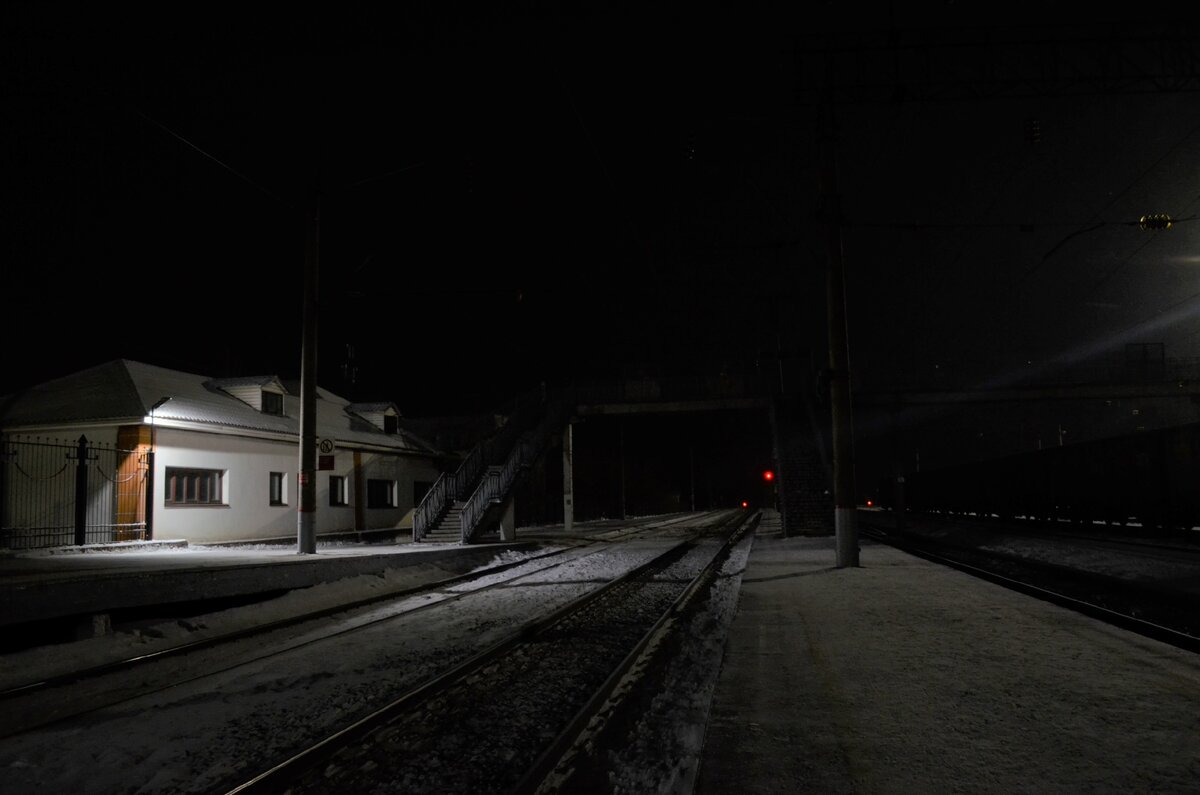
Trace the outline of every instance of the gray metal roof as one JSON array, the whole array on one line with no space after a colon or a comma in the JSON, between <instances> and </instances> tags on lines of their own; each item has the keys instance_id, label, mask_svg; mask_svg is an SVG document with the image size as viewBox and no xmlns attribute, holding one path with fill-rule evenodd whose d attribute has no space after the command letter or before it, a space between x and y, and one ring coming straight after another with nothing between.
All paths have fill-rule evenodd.
<instances>
[{"instance_id":1,"label":"gray metal roof","mask_svg":"<svg viewBox=\"0 0 1200 795\"><path fill-rule=\"evenodd\" d=\"M154 407L154 419L187 422L207 426L299 436L300 398L292 393L284 395L284 416L264 414L217 388L213 378L123 359L112 361L0 398L0 426L9 431L24 427L89 422L141 423ZM319 388L317 405L317 435L350 445L369 445L431 455L445 455L420 437L401 429L397 434L387 434L347 410L351 402ZM277 379L273 376L253 383L265 384ZM239 379L218 379L225 384Z\"/></svg>"}]
</instances>

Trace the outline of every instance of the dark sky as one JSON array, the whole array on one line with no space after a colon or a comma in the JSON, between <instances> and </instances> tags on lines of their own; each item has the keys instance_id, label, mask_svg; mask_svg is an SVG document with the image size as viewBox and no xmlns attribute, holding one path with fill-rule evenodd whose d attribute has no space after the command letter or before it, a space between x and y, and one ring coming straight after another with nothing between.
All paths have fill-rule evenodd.
<instances>
[{"instance_id":1,"label":"dark sky","mask_svg":"<svg viewBox=\"0 0 1200 795\"><path fill-rule=\"evenodd\" d=\"M394 399L410 417L480 409L539 379L659 369L690 371L747 366L777 346L820 363L824 353L823 242L816 221L815 89L824 48L837 51L839 188L843 196L852 366L863 389L912 382L950 372L969 383L1003 382L1030 368L1102 354L1131 341L1162 341L1171 356L1200 356L1200 238L1187 222L1155 238L1124 223L1150 211L1188 218L1200 211L1200 108L1194 60L1152 64L1133 43L1195 34L1195 20L1164 7L1080 18L1063 3L1003 4L991 15L966 2L758 5L620 3L399 4L405 11L344 11L338 6L270 13L238 5L164 14L107 7L100 12L6 11L2 33L4 392L122 356L200 373L299 375L304 206L321 195L320 381L355 400ZM1103 82L1089 54L1095 41L1109 41L1115 78ZM349 346L353 347L354 384L341 380ZM1125 80L1139 69L1179 81ZM1028 139L1029 119L1039 120L1040 142Z\"/></svg>"}]
</instances>

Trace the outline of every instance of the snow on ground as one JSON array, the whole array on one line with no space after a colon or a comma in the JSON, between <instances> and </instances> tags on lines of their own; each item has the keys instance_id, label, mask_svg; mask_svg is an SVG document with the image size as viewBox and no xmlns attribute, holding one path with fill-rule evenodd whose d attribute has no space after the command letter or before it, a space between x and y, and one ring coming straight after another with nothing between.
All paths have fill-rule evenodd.
<instances>
[{"instance_id":1,"label":"snow on ground","mask_svg":"<svg viewBox=\"0 0 1200 795\"><path fill-rule=\"evenodd\" d=\"M863 543L862 569L834 569L832 539L759 539L727 561L707 612L694 617L679 654L663 674L664 686L630 734L629 745L607 757L614 792L628 793L708 793L841 792L1200 792L1200 657L876 544ZM564 600L610 575L615 561L596 555L579 559L556 585L547 574L491 592L486 600L458 602L368 629L331 656L318 644L272 660L248 664L227 678L194 682L88 718L0 742L5 792L207 792L250 766L249 755L270 758L365 709L371 701L466 656L556 599ZM263 622L281 605L264 604L203 617L209 630L253 615ZM1066 560L1101 562L1100 553L1067 544L1052 552ZM406 588L410 581L355 577L360 589ZM306 597L327 604L345 598L343 581ZM278 642L292 645L325 630L322 626L288 634ZM232 663L269 649L222 650ZM146 635L119 639L133 648L158 642ZM360 621L383 616L388 607L357 612ZM50 664L50 658L23 658L30 668ZM633 559L651 551L645 544L629 547ZM996 542L1013 552L1029 541ZM157 628L165 635L190 631L168 625ZM13 655L0 659L6 675ZM201 655L197 670L213 663Z\"/></svg>"},{"instance_id":2,"label":"snow on ground","mask_svg":"<svg viewBox=\"0 0 1200 795\"><path fill-rule=\"evenodd\" d=\"M834 568L833 540L797 538L755 545L742 581L738 619L732 628L712 709L697 795L793 791L899 793L952 792L985 793L1179 793L1200 791L1200 657L879 544L863 543L861 568Z\"/></svg>"},{"instance_id":3,"label":"snow on ground","mask_svg":"<svg viewBox=\"0 0 1200 795\"><path fill-rule=\"evenodd\" d=\"M290 647L328 631L327 624L285 632L278 640L235 643L158 663L154 667L167 682L184 673L243 663L227 674L199 679L84 716L5 739L0 748L0 768L5 769L6 791L95 793L210 792L241 774L255 772L377 706L389 697L493 643L518 626L656 554L666 542L636 542L571 561L559 575L534 575L525 581L388 621L340 638L333 652L329 644L316 643L295 648L283 657L256 659L277 644ZM208 629L250 616L260 621L296 608L264 605L205 618ZM349 583L341 583L312 595L306 607L343 598ZM147 672L130 672L106 685L111 692L142 685ZM360 623L401 609L403 605L390 604L355 613ZM33 695L13 708L31 712L55 708ZM418 596L404 602L422 603L436 597Z\"/></svg>"},{"instance_id":4,"label":"snow on ground","mask_svg":"<svg viewBox=\"0 0 1200 795\"><path fill-rule=\"evenodd\" d=\"M353 576L290 591L283 595L251 605L235 607L182 620L171 620L74 642L48 645L0 655L0 690L42 678L152 652L195 641L388 594L454 576L457 572L448 570L449 560L386 569L382 574ZM264 562L263 552L297 558L296 552L281 550L278 546L262 545L262 550L247 550L244 546L200 549L190 548L165 548L115 553L128 563L138 560L158 567L184 562L188 566L227 566L231 561ZM550 553L564 547L546 547L534 550L505 550L470 570L475 571L510 562L518 562ZM319 554L364 554L364 547L321 543L318 547ZM108 562L110 552L92 553ZM413 548L435 545L405 545Z\"/></svg>"},{"instance_id":5,"label":"snow on ground","mask_svg":"<svg viewBox=\"0 0 1200 795\"><path fill-rule=\"evenodd\" d=\"M706 721L721 664L727 633L735 615L741 579L754 538L752 534L738 544L723 565L701 609L692 614L686 624L677 628L679 645L666 663L657 691L629 732L624 748L608 751L604 759L612 792L639 795L650 793L686 795L691 792L702 754Z\"/></svg>"}]
</instances>

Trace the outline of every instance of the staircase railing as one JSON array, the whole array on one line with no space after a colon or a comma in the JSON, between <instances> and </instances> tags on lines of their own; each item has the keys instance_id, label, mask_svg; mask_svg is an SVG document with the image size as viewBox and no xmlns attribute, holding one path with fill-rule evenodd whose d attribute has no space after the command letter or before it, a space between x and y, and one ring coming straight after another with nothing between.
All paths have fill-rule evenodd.
<instances>
[{"instance_id":1,"label":"staircase railing","mask_svg":"<svg viewBox=\"0 0 1200 795\"><path fill-rule=\"evenodd\" d=\"M466 498L486 463L486 451L489 440L483 440L475 446L453 474L449 494L449 500L460 500Z\"/></svg>"},{"instance_id":2,"label":"staircase railing","mask_svg":"<svg viewBox=\"0 0 1200 795\"><path fill-rule=\"evenodd\" d=\"M449 503L449 495L453 488L455 473L442 472L431 488L425 494L414 510L413 523L413 542L419 542L426 535Z\"/></svg>"}]
</instances>

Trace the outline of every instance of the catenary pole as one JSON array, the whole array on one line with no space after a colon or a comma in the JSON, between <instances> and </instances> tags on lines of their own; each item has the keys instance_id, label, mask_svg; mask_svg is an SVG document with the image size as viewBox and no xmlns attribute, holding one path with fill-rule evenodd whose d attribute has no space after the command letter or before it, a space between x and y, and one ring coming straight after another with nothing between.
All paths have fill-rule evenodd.
<instances>
[{"instance_id":1,"label":"catenary pole","mask_svg":"<svg viewBox=\"0 0 1200 795\"><path fill-rule=\"evenodd\" d=\"M297 536L298 554L312 554L316 552L316 410L318 286L320 195L314 197L306 214L304 274L303 323L302 347L299 470L299 502Z\"/></svg>"},{"instance_id":2,"label":"catenary pole","mask_svg":"<svg viewBox=\"0 0 1200 795\"><path fill-rule=\"evenodd\" d=\"M819 189L819 210L824 227L827 253L827 305L829 348L829 395L831 403L836 547L836 567L858 567L859 556L856 510L851 388L849 362L840 198L837 191L836 144L833 80L833 57L830 53L826 59L825 83L818 107Z\"/></svg>"}]
</instances>

